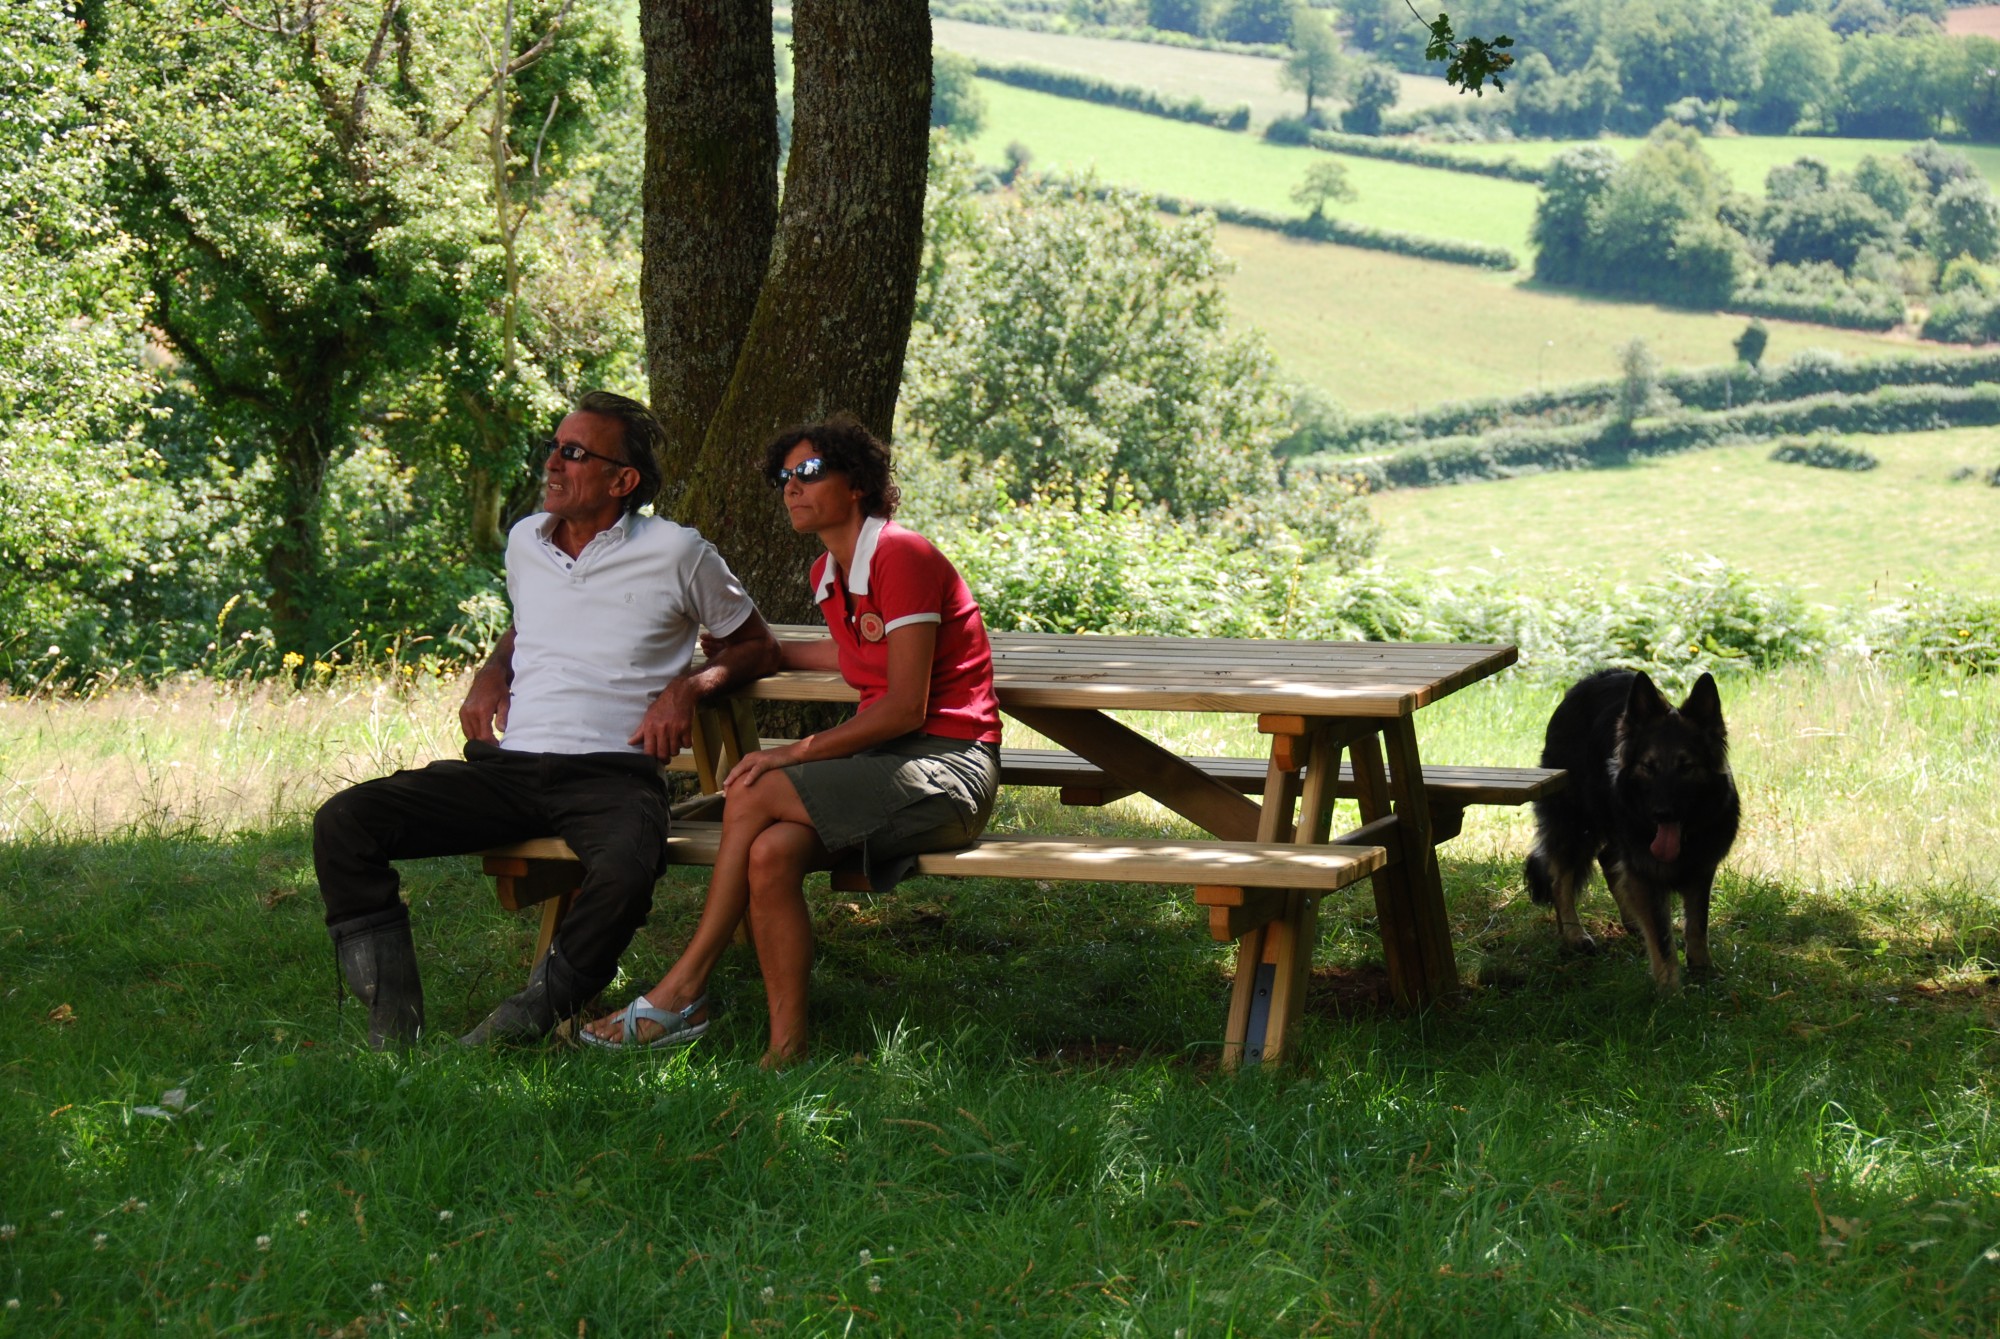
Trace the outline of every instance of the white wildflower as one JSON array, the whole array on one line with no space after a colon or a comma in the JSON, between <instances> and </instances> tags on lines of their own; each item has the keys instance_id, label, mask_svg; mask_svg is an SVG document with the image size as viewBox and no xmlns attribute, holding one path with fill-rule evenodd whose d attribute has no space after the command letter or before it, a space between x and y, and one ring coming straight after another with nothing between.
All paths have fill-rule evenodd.
<instances>
[{"instance_id":1,"label":"white wildflower","mask_svg":"<svg viewBox=\"0 0 2000 1339\"><path fill-rule=\"evenodd\" d=\"M272 1244L272 1237L268 1234L259 1234L255 1240L255 1246L258 1251L269 1251Z\"/></svg>"},{"instance_id":2,"label":"white wildflower","mask_svg":"<svg viewBox=\"0 0 2000 1339\"><path fill-rule=\"evenodd\" d=\"M5 1309L10 1312L18 1311L20 1307L20 1302L18 1298L8 1298L5 1304Z\"/></svg>"},{"instance_id":3,"label":"white wildflower","mask_svg":"<svg viewBox=\"0 0 2000 1339\"><path fill-rule=\"evenodd\" d=\"M868 1280L867 1284L868 1290L872 1293L878 1293L882 1290L883 1280L880 1275L871 1275Z\"/></svg>"},{"instance_id":4,"label":"white wildflower","mask_svg":"<svg viewBox=\"0 0 2000 1339\"><path fill-rule=\"evenodd\" d=\"M304 1210L298 1210L295 1215L295 1220L299 1226L303 1227L308 1225L310 1216L308 1211Z\"/></svg>"},{"instance_id":5,"label":"white wildflower","mask_svg":"<svg viewBox=\"0 0 2000 1339\"><path fill-rule=\"evenodd\" d=\"M55 1221L60 1221L65 1215L65 1210L58 1208L50 1211L49 1217Z\"/></svg>"},{"instance_id":6,"label":"white wildflower","mask_svg":"<svg viewBox=\"0 0 2000 1339\"><path fill-rule=\"evenodd\" d=\"M99 1232L93 1235L93 1249L100 1251L105 1249L108 1242L108 1234L103 1232Z\"/></svg>"},{"instance_id":7,"label":"white wildflower","mask_svg":"<svg viewBox=\"0 0 2000 1339\"><path fill-rule=\"evenodd\" d=\"M438 1210L438 1221L441 1223L447 1223L451 1221L453 1217L453 1211L448 1209Z\"/></svg>"},{"instance_id":8,"label":"white wildflower","mask_svg":"<svg viewBox=\"0 0 2000 1339\"><path fill-rule=\"evenodd\" d=\"M868 1267L872 1262L873 1257L870 1249L862 1248L858 1254L860 1265L864 1268Z\"/></svg>"},{"instance_id":9,"label":"white wildflower","mask_svg":"<svg viewBox=\"0 0 2000 1339\"><path fill-rule=\"evenodd\" d=\"M386 1291L386 1285L380 1282L376 1282L371 1285L370 1291L371 1295L379 1296Z\"/></svg>"},{"instance_id":10,"label":"white wildflower","mask_svg":"<svg viewBox=\"0 0 2000 1339\"><path fill-rule=\"evenodd\" d=\"M0 1241L9 1241L13 1240L16 1234L16 1226L10 1223L0 1223Z\"/></svg>"},{"instance_id":11,"label":"white wildflower","mask_svg":"<svg viewBox=\"0 0 2000 1339\"><path fill-rule=\"evenodd\" d=\"M775 1288L771 1285L765 1285L760 1291L760 1296L763 1302L768 1305L775 1300Z\"/></svg>"}]
</instances>

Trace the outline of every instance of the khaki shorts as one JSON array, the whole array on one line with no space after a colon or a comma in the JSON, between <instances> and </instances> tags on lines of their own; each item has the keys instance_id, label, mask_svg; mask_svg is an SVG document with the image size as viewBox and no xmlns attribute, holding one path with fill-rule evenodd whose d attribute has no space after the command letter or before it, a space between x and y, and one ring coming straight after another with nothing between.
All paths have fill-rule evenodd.
<instances>
[{"instance_id":1,"label":"khaki shorts","mask_svg":"<svg viewBox=\"0 0 2000 1339\"><path fill-rule=\"evenodd\" d=\"M887 892L912 870L918 854L964 847L975 841L990 817L999 780L998 745L918 733L898 738L847 757L807 762L783 769L799 795L823 844L834 854L860 849L865 877L876 892Z\"/></svg>"}]
</instances>

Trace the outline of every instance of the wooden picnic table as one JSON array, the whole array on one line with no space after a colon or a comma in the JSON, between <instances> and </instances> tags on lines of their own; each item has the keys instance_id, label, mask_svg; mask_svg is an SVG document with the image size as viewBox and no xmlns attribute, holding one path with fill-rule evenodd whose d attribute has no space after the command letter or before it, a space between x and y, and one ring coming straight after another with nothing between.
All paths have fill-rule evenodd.
<instances>
[{"instance_id":1,"label":"wooden picnic table","mask_svg":"<svg viewBox=\"0 0 2000 1339\"><path fill-rule=\"evenodd\" d=\"M1100 769L1123 790L1142 793L1223 841L1384 847L1388 862L1371 877L1391 989L1400 1004L1418 1006L1456 988L1457 972L1436 856L1433 827L1415 726L1417 711L1516 662L1510 645L1202 639L1024 633L993 634L996 692L1003 712ZM1214 922L1240 928L1238 963L1225 1035L1225 1064L1251 1063L1278 1056L1299 1011L1317 929L1318 893L1309 888L1206 889L1234 905L1210 907ZM1107 713L1116 711L1252 714L1269 743L1262 796L1256 799ZM746 736L755 728L740 705L746 701L853 702L858 696L836 673L787 671L743 688L725 729ZM1341 835L1329 831L1336 780L1357 797L1363 826ZM781 640L822 639L822 627L779 626ZM714 768L756 741L743 737L726 740ZM1352 766L1343 778L1342 751Z\"/></svg>"}]
</instances>

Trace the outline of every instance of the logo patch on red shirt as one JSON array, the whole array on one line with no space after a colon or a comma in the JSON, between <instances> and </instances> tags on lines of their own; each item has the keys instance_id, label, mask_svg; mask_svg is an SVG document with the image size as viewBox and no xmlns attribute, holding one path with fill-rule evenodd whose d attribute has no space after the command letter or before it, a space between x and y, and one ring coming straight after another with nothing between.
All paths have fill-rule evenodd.
<instances>
[{"instance_id":1,"label":"logo patch on red shirt","mask_svg":"<svg viewBox=\"0 0 2000 1339\"><path fill-rule=\"evenodd\" d=\"M860 636L865 640L871 643L881 642L885 636L884 622L880 615L873 611L867 611L860 614L857 620L857 629Z\"/></svg>"}]
</instances>

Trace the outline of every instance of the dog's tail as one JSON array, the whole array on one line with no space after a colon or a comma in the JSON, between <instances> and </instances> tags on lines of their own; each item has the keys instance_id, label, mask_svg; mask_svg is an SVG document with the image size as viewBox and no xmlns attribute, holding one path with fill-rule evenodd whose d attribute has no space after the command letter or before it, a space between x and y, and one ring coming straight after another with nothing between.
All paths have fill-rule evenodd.
<instances>
[{"instance_id":1,"label":"dog's tail","mask_svg":"<svg viewBox=\"0 0 2000 1339\"><path fill-rule=\"evenodd\" d=\"M1534 903L1546 905L1553 903L1553 880L1546 855L1538 848L1527 858L1524 868L1524 877L1531 899Z\"/></svg>"}]
</instances>

